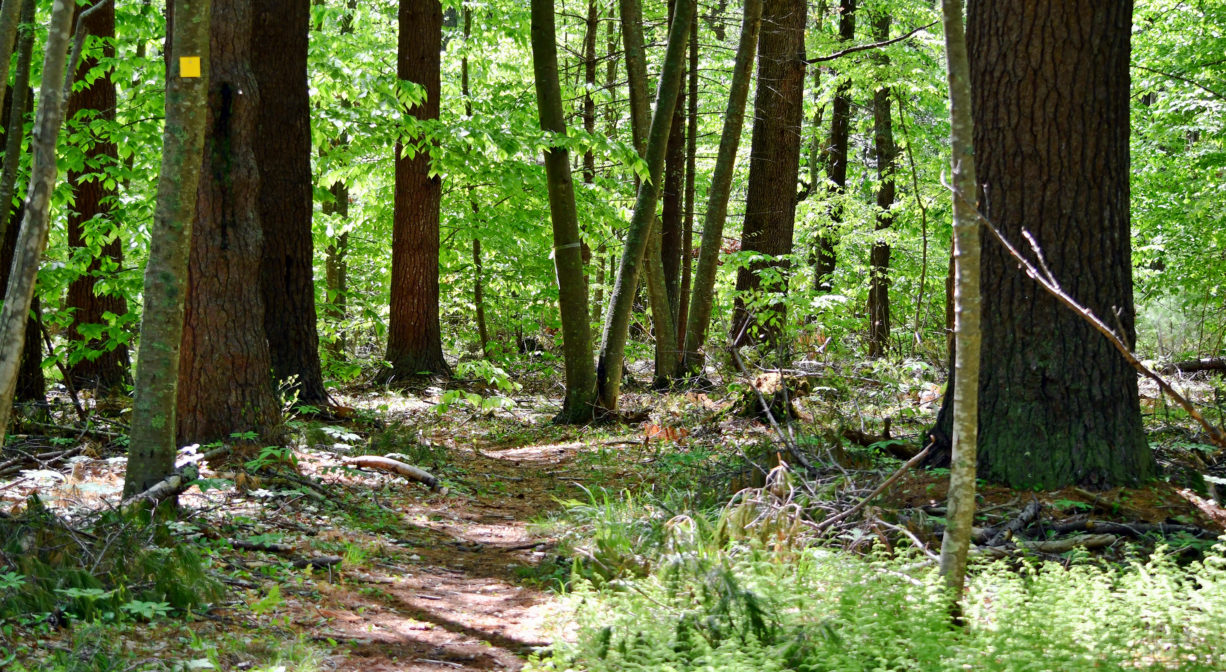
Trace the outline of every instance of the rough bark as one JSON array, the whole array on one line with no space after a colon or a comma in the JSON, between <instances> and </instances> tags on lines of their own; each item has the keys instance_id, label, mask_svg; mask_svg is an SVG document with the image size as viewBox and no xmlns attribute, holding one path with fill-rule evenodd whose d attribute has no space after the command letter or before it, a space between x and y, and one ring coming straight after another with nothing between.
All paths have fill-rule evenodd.
<instances>
[{"instance_id":1,"label":"rough bark","mask_svg":"<svg viewBox=\"0 0 1226 672\"><path fill-rule=\"evenodd\" d=\"M253 0L252 67L259 93L254 151L260 177L257 209L263 240L260 279L265 307L265 329L274 376L296 393L298 402L318 406L331 404L321 373L314 282L312 222L313 207L311 161L310 108L307 71L311 0Z\"/></svg>"},{"instance_id":2,"label":"rough bark","mask_svg":"<svg viewBox=\"0 0 1226 672\"><path fill-rule=\"evenodd\" d=\"M759 66L745 218L742 234L742 249L774 257L791 253L799 167L805 62L803 57L806 3L801 0L767 0L763 5L762 34L759 43ZM777 259L738 270L736 288L739 295L735 303L731 334L737 347L764 337L773 344L786 318L786 308L781 302L751 314L741 297L759 292L786 293L787 264ZM763 285L760 275L768 268L778 269L782 283Z\"/></svg>"},{"instance_id":3,"label":"rough bark","mask_svg":"<svg viewBox=\"0 0 1226 672\"><path fill-rule=\"evenodd\" d=\"M975 1L969 6L967 35L970 58L980 210L1017 248L1028 249L1023 230L1033 236L1048 266L1068 296L1117 327L1128 346L1135 340L1129 212L1129 81L1131 2ZM1154 473L1153 461L1141 423L1136 374L1118 352L1088 324L1034 284L1000 245L988 244L982 253L982 290L994 307L983 316L983 371L979 381L979 476L1016 487L1055 488L1074 483L1095 487L1138 483ZM933 432L940 440L947 436L952 420L948 401ZM956 370L950 385L956 390L962 386Z\"/></svg>"},{"instance_id":4,"label":"rough bark","mask_svg":"<svg viewBox=\"0 0 1226 672\"><path fill-rule=\"evenodd\" d=\"M17 47L18 54L11 99L6 97L5 149L3 167L0 171L0 204L12 204L21 160L25 118L32 109L32 92L29 87L31 69L33 62L33 47L35 32L32 25L35 18L35 0L25 0L22 10L21 23L30 27L22 32ZM0 216L0 241L15 236L21 219L15 219L16 226L9 226L11 220L6 216Z\"/></svg>"},{"instance_id":5,"label":"rough bark","mask_svg":"<svg viewBox=\"0 0 1226 672\"><path fill-rule=\"evenodd\" d=\"M49 210L57 173L55 149L64 114L64 83L74 5L68 0L55 0L49 22L38 109L33 132L31 174L25 202L25 213L16 240L14 259L0 314L0 342L6 345L0 349L0 446L10 417L40 258L46 246L49 229Z\"/></svg>"},{"instance_id":6,"label":"rough bark","mask_svg":"<svg viewBox=\"0 0 1226 672\"><path fill-rule=\"evenodd\" d=\"M897 151L894 139L891 112L893 93L889 87L880 87L874 93L874 151L877 163L878 185L876 202L878 209L875 227L877 231L889 230L893 219L891 212L896 197L895 180ZM889 269L891 249L888 243L880 239L875 241L870 254L870 285L868 301L869 329L869 357L882 357L888 348L891 328L889 288ZM874 39L885 42L889 37L890 15L882 14L874 19ZM879 52L876 57L882 67L889 66L889 57Z\"/></svg>"},{"instance_id":7,"label":"rough bark","mask_svg":"<svg viewBox=\"0 0 1226 672\"><path fill-rule=\"evenodd\" d=\"M39 298L34 296L31 306L31 315L28 319L26 329L28 337L22 348L14 397L14 402L46 405L46 383L42 368L42 354L39 335L41 327L40 318L34 317L42 314ZM7 285L16 245L16 235L8 235L0 246L0 288ZM12 211L11 228L15 232L19 227L24 215L24 205L19 205Z\"/></svg>"},{"instance_id":8,"label":"rough bark","mask_svg":"<svg viewBox=\"0 0 1226 672\"><path fill-rule=\"evenodd\" d=\"M404 138L396 144L390 315L386 359L391 363L393 376L401 380L422 375L450 375L450 369L443 355L439 317L439 228L441 177L430 175L430 147L419 138L409 140L420 146L406 148ZM424 86L426 96L423 102L406 110L405 114L425 122L439 119L440 78L443 10L439 0L400 0L397 72L398 79Z\"/></svg>"},{"instance_id":9,"label":"rough bark","mask_svg":"<svg viewBox=\"0 0 1226 672\"><path fill-rule=\"evenodd\" d=\"M578 423L593 419L597 376L593 365L590 326L587 315L587 291L573 184L568 151L562 145L546 149L545 158L554 242L554 256L562 324L566 387L563 408L554 421L561 423ZM541 129L556 136L565 136L566 130L558 72L553 0L532 0L531 33L534 71Z\"/></svg>"},{"instance_id":10,"label":"rough bark","mask_svg":"<svg viewBox=\"0 0 1226 672\"><path fill-rule=\"evenodd\" d=\"M704 363L699 351L704 345L712 311L715 281L735 164L743 129L745 111L762 20L763 0L746 0L740 38L735 58L720 144L707 201L697 267L695 273L691 303L683 351L682 370L689 375L701 372Z\"/></svg>"},{"instance_id":11,"label":"rough bark","mask_svg":"<svg viewBox=\"0 0 1226 672\"><path fill-rule=\"evenodd\" d=\"M978 388L973 384L945 395L951 410L953 445L946 528L941 545L940 568L955 617L959 615L975 507ZM975 216L975 204L954 194L954 258L956 265L956 290L955 297L957 350L961 355L954 363L956 374L967 381L979 380L981 339L980 264L979 224ZM972 145L973 131L971 81L963 22L962 0L942 0L951 109L951 169L955 188L964 194L973 194L976 183L976 158Z\"/></svg>"},{"instance_id":12,"label":"rough bark","mask_svg":"<svg viewBox=\"0 0 1226 672\"><path fill-rule=\"evenodd\" d=\"M9 68L16 38L19 21L23 6L27 3L23 0L4 0L0 8L0 87L8 83Z\"/></svg>"},{"instance_id":13,"label":"rough bark","mask_svg":"<svg viewBox=\"0 0 1226 672\"><path fill-rule=\"evenodd\" d=\"M829 209L830 225L819 232L814 275L815 288L825 290L831 289L831 276L836 268L836 229L843 219L843 210L840 199L846 187L851 111L851 82L849 78L839 86L831 106L831 133L825 152L825 169L830 194L836 199ZM843 43L854 40L857 0L839 0L839 38Z\"/></svg>"},{"instance_id":14,"label":"rough bark","mask_svg":"<svg viewBox=\"0 0 1226 672\"><path fill-rule=\"evenodd\" d=\"M122 294L98 293L95 286L102 275L123 266L122 241L116 236L102 245L100 256L92 259L86 272L68 285L66 306L73 311L74 332L86 339L86 347L100 354L95 358L84 358L69 364L67 371L77 389L90 388L104 393L130 382L130 359L127 344L121 343L108 350L104 340L88 338L82 330L87 325L107 325L106 312L120 317L128 312L126 300ZM68 243L71 248L86 247L87 232L97 231L91 235L105 235L107 229L117 226L111 219L112 205L117 195L115 189L106 187L103 172L118 161L117 146L108 138L82 133L85 140L85 167L79 171L70 171L67 178L74 191L74 204L68 213L67 231ZM116 109L115 86L108 72L70 95L67 105L66 119L85 125L93 118L114 122ZM106 0L89 17L88 33L111 41L115 35L115 9L112 0ZM80 62L76 70L76 80L83 80L100 62L95 54ZM104 58L114 58L114 47L109 42L102 48ZM78 18L85 7L78 6L75 12ZM97 6L99 2L95 0L89 6Z\"/></svg>"},{"instance_id":15,"label":"rough bark","mask_svg":"<svg viewBox=\"0 0 1226 672\"><path fill-rule=\"evenodd\" d=\"M631 308L638 281L638 269L652 233L664 165L664 157L676 103L689 33L689 23L694 20L695 4L694 0L678 0L675 17L670 28L668 43L657 90L657 99L644 155L650 180L640 185L632 218L628 229L606 318L597 368L598 407L607 412L615 411L618 401ZM660 321L657 321L657 373L662 349L674 349L675 340L663 341ZM628 25L623 18L623 33L627 32Z\"/></svg>"},{"instance_id":16,"label":"rough bark","mask_svg":"<svg viewBox=\"0 0 1226 672\"><path fill-rule=\"evenodd\" d=\"M254 432L262 439L273 440L280 409L274 393L260 279L262 236L258 215L260 182L255 150L260 93L251 66L252 0L214 0L212 4L206 133L188 266L188 289L183 332L178 393L178 437L180 444L229 440L233 433Z\"/></svg>"}]
</instances>

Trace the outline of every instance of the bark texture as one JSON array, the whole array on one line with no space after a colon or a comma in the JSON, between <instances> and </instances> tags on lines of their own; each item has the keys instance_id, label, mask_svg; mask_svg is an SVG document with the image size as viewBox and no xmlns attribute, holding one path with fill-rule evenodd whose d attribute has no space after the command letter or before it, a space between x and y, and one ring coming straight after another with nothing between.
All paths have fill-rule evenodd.
<instances>
[{"instance_id":1,"label":"bark texture","mask_svg":"<svg viewBox=\"0 0 1226 672\"><path fill-rule=\"evenodd\" d=\"M270 441L279 419L279 405L274 395L260 278L262 235L258 218L259 174L254 152L260 96L251 66L252 0L214 0L211 13L210 64L206 133L189 262L188 287L178 389L178 423L180 444L229 440L232 433L253 432Z\"/></svg>"},{"instance_id":2,"label":"bark texture","mask_svg":"<svg viewBox=\"0 0 1226 672\"><path fill-rule=\"evenodd\" d=\"M41 328L40 320L33 317L42 313L39 299L35 295L31 305L31 316L27 321L26 332L28 336L22 349L13 401L21 403L46 404L46 384L42 369ZM8 235L0 246L0 288L7 285L16 245L16 235ZM11 230L15 232L18 228L24 215L24 207L19 206L13 210L11 221Z\"/></svg>"},{"instance_id":3,"label":"bark texture","mask_svg":"<svg viewBox=\"0 0 1226 672\"><path fill-rule=\"evenodd\" d=\"M168 11L180 19L167 21L171 44L167 56L200 55L202 66L201 78L180 78L173 67L167 71L166 115L161 166L149 257L145 274L144 305L131 426L129 454L124 490L126 497L144 491L173 473L176 448L178 380L187 283L187 268L201 172L210 64L209 52L210 0L175 0Z\"/></svg>"},{"instance_id":4,"label":"bark texture","mask_svg":"<svg viewBox=\"0 0 1226 672\"><path fill-rule=\"evenodd\" d=\"M419 138L411 141L419 145L405 153L404 140L398 141L396 146L394 211L389 340L386 358L391 364L394 378L403 379L424 375L449 375L450 369L443 355L439 317L439 214L442 178L430 175L430 147ZM440 78L443 12L439 0L400 0L397 76L425 87L426 97L422 103L406 110L406 114L423 121L437 120L439 116Z\"/></svg>"},{"instance_id":5,"label":"bark texture","mask_svg":"<svg viewBox=\"0 0 1226 672\"><path fill-rule=\"evenodd\" d=\"M759 66L745 219L742 234L742 250L777 256L791 253L800 155L805 63L803 59L806 4L803 0L767 0L763 7L761 38L759 42ZM763 336L772 340L787 317L783 304L775 304L763 311L750 312L742 299L737 298L731 332L735 344L739 346ZM739 293L786 292L786 264L778 260L756 264L738 271L736 287ZM764 285L761 278L763 271L772 267L782 274L781 281Z\"/></svg>"},{"instance_id":6,"label":"bark texture","mask_svg":"<svg viewBox=\"0 0 1226 672\"><path fill-rule=\"evenodd\" d=\"M263 235L261 282L265 306L265 323L273 374L280 381L292 380L299 402L318 406L332 403L323 382L320 360L313 270L311 146L307 64L311 0L253 0L252 68L260 95L256 121L255 154L260 176L258 216Z\"/></svg>"},{"instance_id":7,"label":"bark texture","mask_svg":"<svg viewBox=\"0 0 1226 672\"><path fill-rule=\"evenodd\" d=\"M67 232L69 247L87 247L87 238L104 236L116 224L109 220L116 191L105 186L104 170L118 161L117 147L110 139L83 132L85 147L85 166L83 170L69 172L68 181L74 191L74 204L68 214ZM92 260L86 273L69 284L66 304L73 312L75 336L86 336L81 330L85 325L107 325L106 312L120 317L128 312L126 301L122 294L98 293L95 287L100 277L123 266L122 242L117 235L102 245L100 255ZM103 393L130 381L130 359L127 344L121 343L108 350L104 340L86 338L86 347L101 354L95 358L83 358L69 365L67 372L76 388L91 388ZM70 95L65 118L86 125L92 118L114 122L116 107L115 86L108 73ZM115 9L112 0L108 0L89 15L87 28L89 34L110 40L115 37ZM98 57L91 55L80 63L76 70L76 80L82 80L99 64ZM114 58L114 48L109 42L103 48L103 57ZM94 0L87 7L76 6L77 18L84 9L98 5L100 0Z\"/></svg>"},{"instance_id":8,"label":"bark texture","mask_svg":"<svg viewBox=\"0 0 1226 672\"><path fill-rule=\"evenodd\" d=\"M1018 249L1027 250L1023 229L1035 238L1050 268L1068 294L1109 323L1117 321L1128 344L1135 340L1129 212L1129 82L1131 2L983 0L969 4L967 33L971 70L980 209ZM1153 461L1141 424L1136 374L1107 340L1028 279L998 244L985 244L981 266L983 294L992 304L983 321L983 367L979 387L980 476L1017 487L1055 488L1074 483L1097 487L1136 483L1153 474ZM936 428L938 438L949 435L948 400Z\"/></svg>"},{"instance_id":9,"label":"bark texture","mask_svg":"<svg viewBox=\"0 0 1226 672\"><path fill-rule=\"evenodd\" d=\"M831 289L831 275L835 272L837 261L835 248L838 226L843 220L843 208L839 200L846 187L848 161L848 150L851 116L851 82L849 78L839 86L831 106L831 133L824 153L826 174L830 193L836 200L830 207L830 226L819 232L814 279L816 288L827 290ZM839 37L842 42L851 42L855 36L857 1L853 0L841 0L839 4Z\"/></svg>"},{"instance_id":10,"label":"bark texture","mask_svg":"<svg viewBox=\"0 0 1226 672\"><path fill-rule=\"evenodd\" d=\"M896 185L895 180L897 151L894 139L891 111L893 94L889 87L880 87L874 93L873 103L874 117L874 153L877 164L878 182L876 203L878 208L875 228L878 232L891 228L893 217L890 211L896 198ZM870 255L870 287L868 300L869 328L869 357L881 357L888 348L891 328L889 286L890 244L878 238L874 243ZM874 40L883 41L889 39L890 16L883 13L874 19ZM876 60L884 67L889 65L889 57L879 53Z\"/></svg>"}]
</instances>

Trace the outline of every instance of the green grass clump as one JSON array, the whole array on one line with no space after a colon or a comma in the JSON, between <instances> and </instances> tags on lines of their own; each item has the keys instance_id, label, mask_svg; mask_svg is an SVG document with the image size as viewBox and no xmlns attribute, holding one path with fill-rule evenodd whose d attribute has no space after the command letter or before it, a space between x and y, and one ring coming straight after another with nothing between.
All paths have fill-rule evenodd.
<instances>
[{"instance_id":1,"label":"green grass clump","mask_svg":"<svg viewBox=\"0 0 1226 672\"><path fill-rule=\"evenodd\" d=\"M973 568L965 601L965 627L951 625L936 568L919 557L864 556L821 548L768 550L758 541L724 541L705 524L682 516L667 524L626 519L642 502L626 507L595 501L572 512L577 518L610 517L608 521L584 521L592 536L585 551L610 566L609 556L636 559L632 571L584 572L570 583L578 637L557 647L552 658L531 663L529 670L716 670L877 671L1004 670L1226 670L1226 544L1215 547L1204 562L1181 566L1161 553L1123 566L1080 559L1069 564L1033 561L981 563Z\"/></svg>"}]
</instances>

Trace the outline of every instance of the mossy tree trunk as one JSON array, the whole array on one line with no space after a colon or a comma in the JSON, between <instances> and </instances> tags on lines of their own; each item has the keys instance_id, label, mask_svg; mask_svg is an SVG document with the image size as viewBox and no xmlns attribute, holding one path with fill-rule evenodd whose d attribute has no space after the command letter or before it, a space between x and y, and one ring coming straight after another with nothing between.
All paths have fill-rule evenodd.
<instances>
[{"instance_id":1,"label":"mossy tree trunk","mask_svg":"<svg viewBox=\"0 0 1226 672\"><path fill-rule=\"evenodd\" d=\"M131 426L129 454L124 492L129 496L143 491L173 472L176 441L179 365L187 286L187 270L203 155L209 84L211 0L173 0L171 12L175 18L169 22L171 63L167 73L166 112L162 158L149 257L144 280L144 305ZM178 75L179 58L197 55L201 60L201 77L187 78Z\"/></svg>"},{"instance_id":2,"label":"mossy tree trunk","mask_svg":"<svg viewBox=\"0 0 1226 672\"><path fill-rule=\"evenodd\" d=\"M26 333L40 259L45 248L49 231L49 212L57 174L56 145L64 114L66 67L74 7L70 0L55 0L50 17L38 108L33 131L31 172L21 227L17 235L13 262L0 314L0 367L0 446L10 417L25 340L38 336Z\"/></svg>"},{"instance_id":3,"label":"mossy tree trunk","mask_svg":"<svg viewBox=\"0 0 1226 672\"><path fill-rule=\"evenodd\" d=\"M596 381L588 316L587 289L569 155L564 146L553 146L546 150L545 158L554 242L554 256L562 323L566 387L563 408L555 420L560 423L578 423L590 421L594 417ZM542 130L560 137L566 135L566 130L558 72L553 0L531 0L531 36L535 79Z\"/></svg>"},{"instance_id":4,"label":"mossy tree trunk","mask_svg":"<svg viewBox=\"0 0 1226 672\"><path fill-rule=\"evenodd\" d=\"M615 412L619 395L631 309L638 281L638 272L646 251L650 254L649 241L652 237L668 139L685 64L685 53L689 36L689 26L696 12L694 0L678 0L671 28L657 91L657 99L643 156L648 168L649 180L640 185L606 317L597 369L598 407L605 412ZM665 341L661 316L668 318L667 299L661 304L658 288L653 288L653 313L656 319L657 359L657 375L664 369L669 378L676 372L660 365L661 349L675 350L675 336ZM623 19L623 33L633 33L635 27Z\"/></svg>"}]
</instances>

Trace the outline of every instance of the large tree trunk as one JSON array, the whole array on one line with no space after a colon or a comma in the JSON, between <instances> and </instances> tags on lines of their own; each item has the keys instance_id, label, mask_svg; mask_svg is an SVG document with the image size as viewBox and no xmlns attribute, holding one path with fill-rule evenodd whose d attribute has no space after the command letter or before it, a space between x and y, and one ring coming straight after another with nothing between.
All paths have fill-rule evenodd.
<instances>
[{"instance_id":1,"label":"large tree trunk","mask_svg":"<svg viewBox=\"0 0 1226 672\"><path fill-rule=\"evenodd\" d=\"M566 389L563 408L555 420L560 423L579 423L593 419L596 379L592 356L591 335L587 312L587 292L569 154L564 146L554 146L545 151L545 158L554 242L554 256L563 331L564 360L566 372ZM566 133L557 62L553 0L532 0L531 36L535 79L542 130L563 137Z\"/></svg>"},{"instance_id":2,"label":"large tree trunk","mask_svg":"<svg viewBox=\"0 0 1226 672\"><path fill-rule=\"evenodd\" d=\"M41 322L34 316L41 315L40 300L35 296L31 305L31 315L28 319L26 328L27 338L22 349L14 397L14 402L46 405L46 384L41 365L42 360ZM16 245L16 235L7 235L0 247L0 287L7 286ZM24 207L20 205L13 210L11 221L11 232L17 230L24 215Z\"/></svg>"},{"instance_id":3,"label":"large tree trunk","mask_svg":"<svg viewBox=\"0 0 1226 672\"><path fill-rule=\"evenodd\" d=\"M805 63L803 59L806 4L803 0L768 0L764 3L762 36L759 42L759 69L751 150L746 212L742 234L742 249L774 257L791 253L800 155ZM785 305L778 304L761 313L751 314L739 296L730 333L738 346L765 336L773 344L786 317ZM756 264L738 271L736 287L739 293L786 292L786 263L777 260ZM760 273L771 266L781 271L783 285L763 286Z\"/></svg>"},{"instance_id":4,"label":"large tree trunk","mask_svg":"<svg viewBox=\"0 0 1226 672\"><path fill-rule=\"evenodd\" d=\"M1131 2L982 0L970 3L967 32L971 72L980 209L1018 249L1028 249L1023 230L1033 236L1053 273L1069 295L1118 328L1127 343L1135 339L1130 247L1129 194L1129 81ZM1021 488L1054 488L1073 483L1099 487L1140 482L1153 473L1153 460L1141 424L1136 373L1092 327L1033 284L1000 245L986 244L982 261L982 290L994 307L984 315L982 374L979 385L979 472L982 477ZM947 438L952 420L948 393L935 433Z\"/></svg>"},{"instance_id":5,"label":"large tree trunk","mask_svg":"<svg viewBox=\"0 0 1226 672\"><path fill-rule=\"evenodd\" d=\"M850 78L839 85L832 106L831 132L825 153L827 178L830 184L830 193L836 199L829 209L831 224L819 232L814 278L815 285L818 289L831 290L831 275L835 272L837 262L835 249L837 228L843 219L843 207L840 201L846 186L851 115L851 83ZM855 38L856 0L840 0L839 37L842 42L850 42Z\"/></svg>"},{"instance_id":6,"label":"large tree trunk","mask_svg":"<svg viewBox=\"0 0 1226 672\"><path fill-rule=\"evenodd\" d=\"M209 82L209 41L211 13L210 0L174 0L170 11L179 19L169 21L168 34L172 36L168 56L174 59L167 78L162 160L149 257L145 273L144 306L132 417L128 463L124 489L125 497L142 492L173 473L176 448L177 395L187 280L187 268L201 171ZM189 55L201 57L202 76L198 78L175 76L178 58Z\"/></svg>"},{"instance_id":7,"label":"large tree trunk","mask_svg":"<svg viewBox=\"0 0 1226 672\"><path fill-rule=\"evenodd\" d=\"M86 247L86 231L97 231L93 235L104 234L117 224L110 221L115 189L106 187L107 180L99 174L118 162L116 144L108 139L83 133L85 140L85 168L68 173L68 182L75 190L75 204L68 212L67 233L69 246L74 248ZM71 282L68 288L66 306L73 311L74 335L85 337L89 325L107 325L106 312L120 317L128 312L123 294L97 293L95 286L103 272L123 266L122 241L117 236L102 245L101 255L91 261L86 273ZM104 393L130 381L130 360L127 345L122 342L108 351L105 340L86 338L86 347L100 354L95 358L84 357L68 366L67 372L76 388L92 388ZM116 109L116 91L109 72L69 96L66 118L72 121L81 111L88 111L79 122L85 124L94 119L114 122ZM89 34L108 40L103 47L103 57L114 58L115 10L112 0L105 0L103 5L89 15ZM83 60L77 68L76 79L81 80L100 63L95 55ZM78 6L75 11L78 17L85 8ZM99 0L92 0L91 7L99 4Z\"/></svg>"},{"instance_id":8,"label":"large tree trunk","mask_svg":"<svg viewBox=\"0 0 1226 672\"><path fill-rule=\"evenodd\" d=\"M192 236L178 395L179 444L228 440L233 433L254 432L263 439L272 439L281 414L274 393L260 279L262 235L259 219L259 172L254 153L260 94L251 66L252 0L214 0L212 6L207 128Z\"/></svg>"},{"instance_id":9,"label":"large tree trunk","mask_svg":"<svg viewBox=\"0 0 1226 672\"><path fill-rule=\"evenodd\" d=\"M714 289L732 181L743 128L744 114L751 81L753 63L758 44L762 20L763 0L746 0L740 38L736 54L721 139L708 197L699 254L683 351L682 370L687 374L700 374L703 367L703 358L699 351L705 343L713 305Z\"/></svg>"},{"instance_id":10,"label":"large tree trunk","mask_svg":"<svg viewBox=\"0 0 1226 672\"><path fill-rule=\"evenodd\" d=\"M450 369L443 355L439 317L439 228L441 177L429 175L431 160L429 146L420 146L406 154L402 140L396 144L394 210L390 314L387 355L394 376L401 380L422 375L450 375ZM440 0L400 0L397 77L424 86L427 95L422 104L409 108L405 113L420 120L435 120L439 118L440 77L443 15Z\"/></svg>"},{"instance_id":11,"label":"large tree trunk","mask_svg":"<svg viewBox=\"0 0 1226 672\"><path fill-rule=\"evenodd\" d=\"M665 154L682 73L685 67L685 52L689 36L689 23L694 20L695 4L693 0L678 0L675 16L669 31L668 43L657 89L657 99L643 155L648 168L649 180L639 186L634 212L628 230L605 323L597 369L598 405L603 411L614 412L618 401L631 309L638 282L638 269L653 233ZM665 350L674 350L675 337L666 340L663 336L663 323L670 315L656 294L653 304L657 330L657 375L664 369L670 378L675 372L661 366L661 356ZM628 51L633 26L623 18L623 32L627 34ZM647 258L647 265L652 266L652 258ZM637 87L631 85L632 94Z\"/></svg>"},{"instance_id":12,"label":"large tree trunk","mask_svg":"<svg viewBox=\"0 0 1226 672\"><path fill-rule=\"evenodd\" d=\"M16 239L14 257L0 314L0 366L0 445L9 421L26 337L37 338L35 334L26 334L40 259L45 248L49 231L49 212L57 174L56 145L63 118L65 97L64 82L74 5L67 0L55 0L49 22L38 109L33 132L31 171L22 223Z\"/></svg>"},{"instance_id":13,"label":"large tree trunk","mask_svg":"<svg viewBox=\"0 0 1226 672\"><path fill-rule=\"evenodd\" d=\"M260 176L258 216L263 235L261 283L265 306L265 328L274 377L280 381L292 381L299 403L318 406L332 403L324 386L319 355L313 267L311 141L307 65L311 0L253 0L252 67L261 98L257 113L255 154Z\"/></svg>"},{"instance_id":14,"label":"large tree trunk","mask_svg":"<svg viewBox=\"0 0 1226 672\"><path fill-rule=\"evenodd\" d=\"M888 230L892 224L893 216L890 211L895 202L895 179L897 150L894 141L891 111L893 93L889 87L879 87L874 94L874 146L879 183L876 202L878 209L875 229L879 231ZM888 347L891 328L889 292L889 267L891 252L889 244L882 240L876 240L870 254L870 286L868 302L869 326L869 357L881 357ZM881 14L874 20L874 40L883 41L888 39L891 20L889 14ZM880 53L876 59L883 68L889 65L889 58Z\"/></svg>"}]
</instances>

